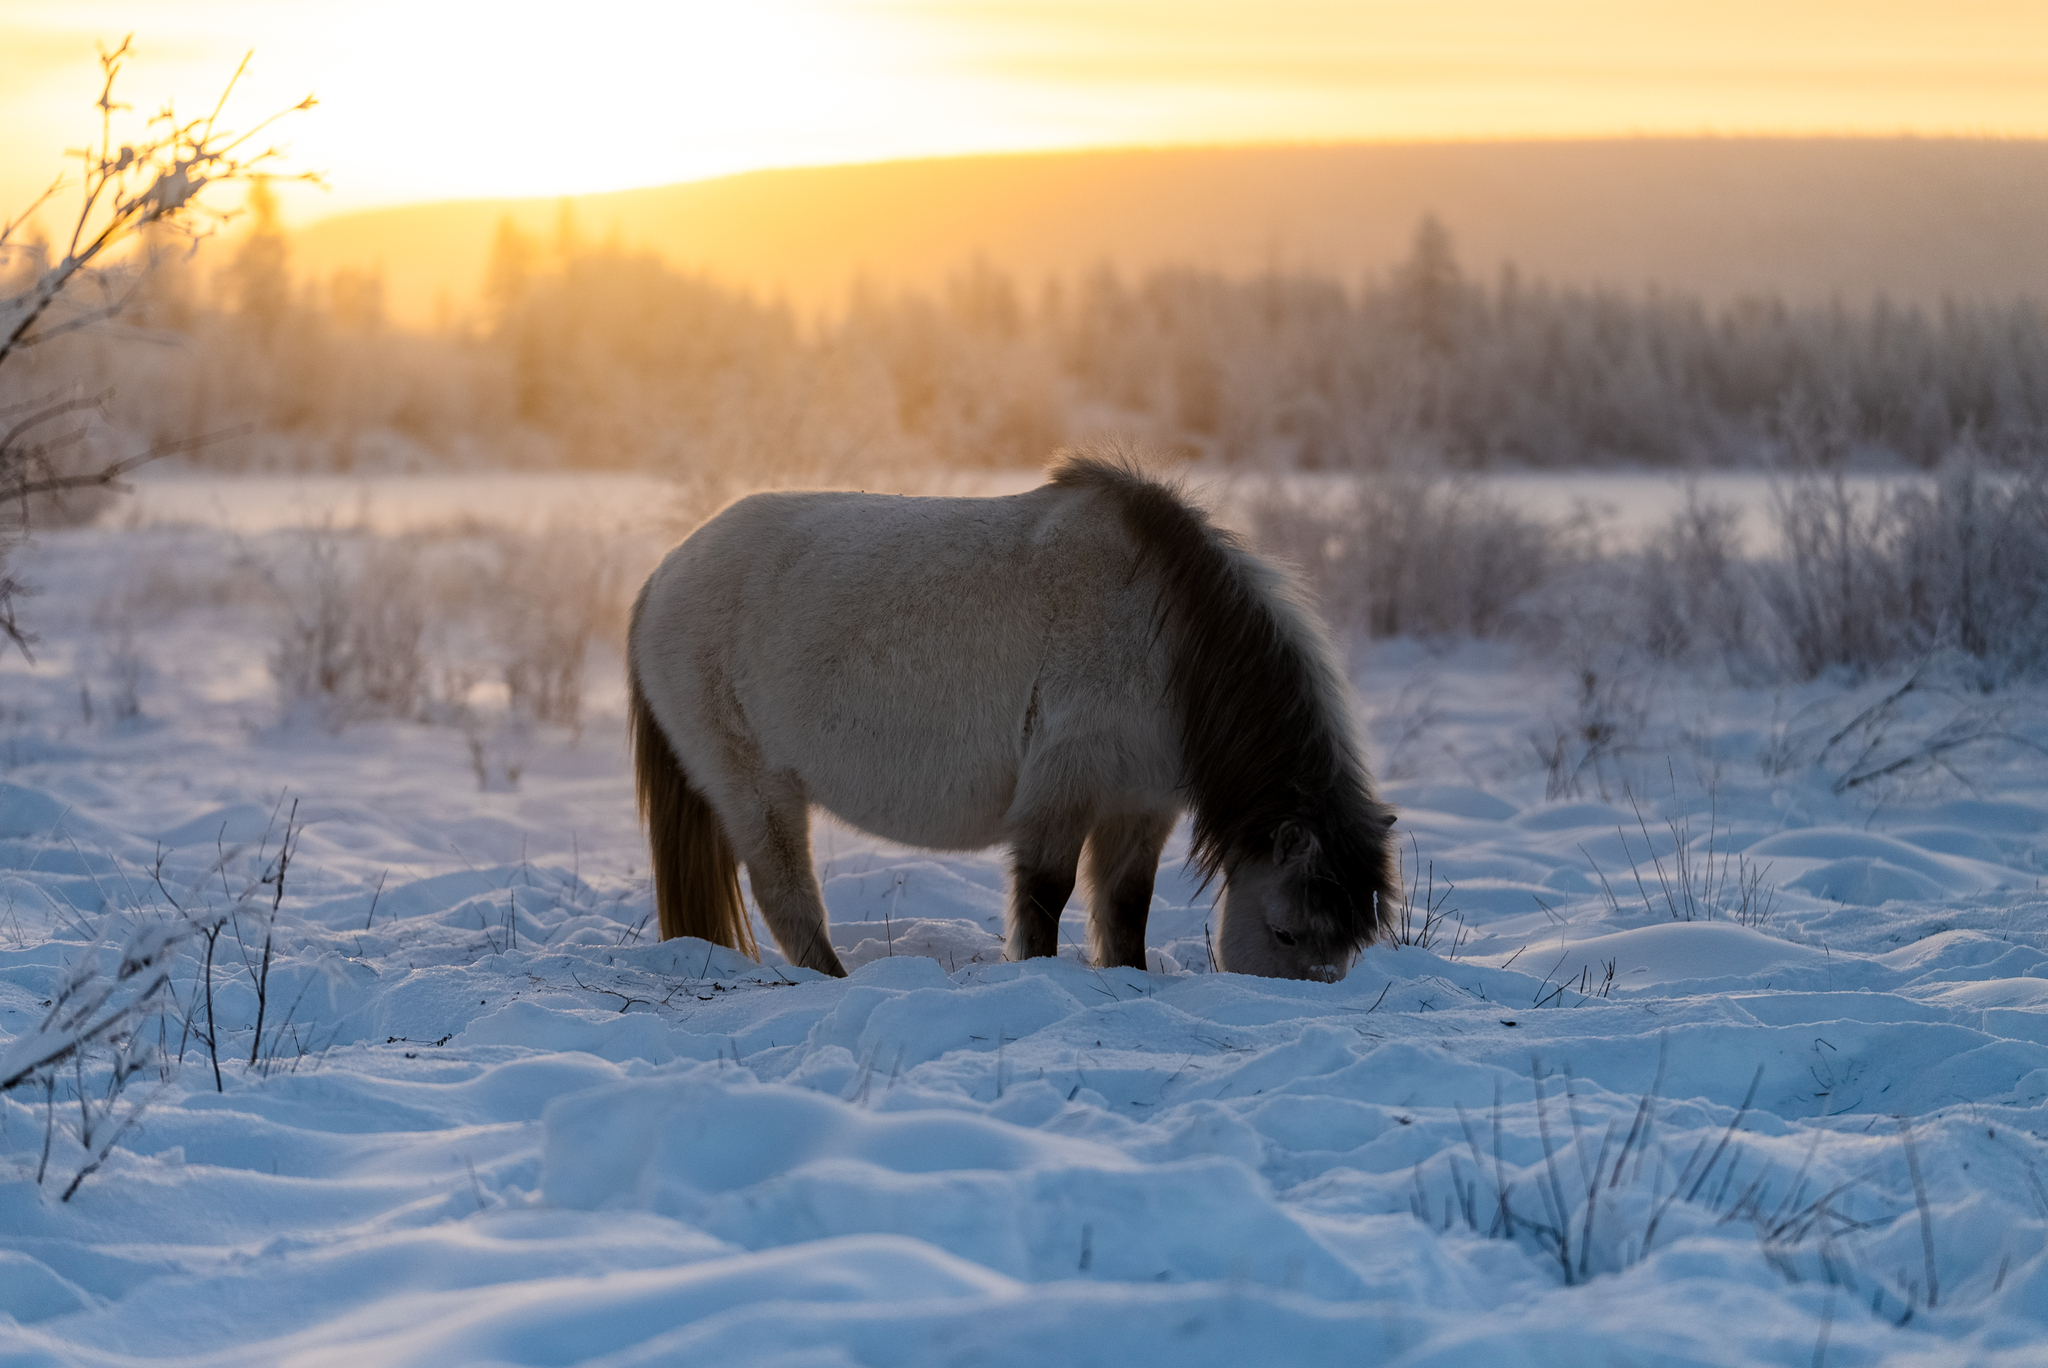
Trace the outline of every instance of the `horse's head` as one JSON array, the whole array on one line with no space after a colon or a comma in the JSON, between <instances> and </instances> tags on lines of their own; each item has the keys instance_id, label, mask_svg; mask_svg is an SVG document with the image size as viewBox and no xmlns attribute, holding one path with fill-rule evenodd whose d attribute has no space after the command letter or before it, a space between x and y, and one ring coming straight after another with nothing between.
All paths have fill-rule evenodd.
<instances>
[{"instance_id":1,"label":"horse's head","mask_svg":"<svg viewBox=\"0 0 2048 1368\"><path fill-rule=\"evenodd\" d=\"M1385 829L1394 820L1390 810L1376 810L1364 869L1345 867L1358 862L1330 849L1325 839L1300 822L1281 822L1268 849L1247 852L1226 863L1217 948L1218 966L1227 971L1261 976L1334 982L1345 977L1361 948L1378 936L1393 889L1385 857Z\"/></svg>"}]
</instances>

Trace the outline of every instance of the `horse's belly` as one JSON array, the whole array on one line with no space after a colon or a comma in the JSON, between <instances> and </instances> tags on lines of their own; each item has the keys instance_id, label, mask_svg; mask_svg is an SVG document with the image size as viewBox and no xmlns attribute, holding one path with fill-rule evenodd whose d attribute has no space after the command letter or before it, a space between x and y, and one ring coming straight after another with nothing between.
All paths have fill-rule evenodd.
<instances>
[{"instance_id":1,"label":"horse's belly","mask_svg":"<svg viewBox=\"0 0 2048 1368\"><path fill-rule=\"evenodd\" d=\"M938 849L980 849L1005 840L1003 822L1016 787L1015 766L989 753L990 747L936 745L932 736L860 737L866 744L836 744L830 730L817 735L797 768L810 801L853 827L899 843Z\"/></svg>"},{"instance_id":2,"label":"horse's belly","mask_svg":"<svg viewBox=\"0 0 2048 1368\"><path fill-rule=\"evenodd\" d=\"M882 805L861 801L829 801L819 798L816 804L849 826L900 844L938 850L977 850L1000 844L1006 839L1001 820L1002 810L973 812L932 805L922 810L909 805Z\"/></svg>"}]
</instances>

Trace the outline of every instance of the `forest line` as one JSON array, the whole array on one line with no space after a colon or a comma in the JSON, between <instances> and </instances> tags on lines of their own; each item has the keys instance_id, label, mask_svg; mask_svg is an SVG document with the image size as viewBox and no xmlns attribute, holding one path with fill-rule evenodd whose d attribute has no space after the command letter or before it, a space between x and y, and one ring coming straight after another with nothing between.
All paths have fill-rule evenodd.
<instances>
[{"instance_id":1,"label":"forest line","mask_svg":"<svg viewBox=\"0 0 2048 1368\"><path fill-rule=\"evenodd\" d=\"M1932 468L1960 449L2002 465L2030 465L2048 443L2048 309L2038 300L1802 305L1766 295L1715 305L1677 291L1557 288L1505 268L1484 279L1461 267L1450 231L1426 217L1399 268L1363 282L1281 271L1247 279L1186 267L1125 276L1107 264L1073 278L1026 282L974 259L932 294L850 284L846 308L824 319L580 233L568 213L547 240L501 223L473 307L444 307L429 330L392 327L376 272L299 273L272 204L259 188L244 231L197 254L165 250L116 322L45 347L19 383L111 389L114 427L151 440L242 424L250 434L187 459L211 469L599 468L811 479L889 468L1036 466L1059 445L1110 434L1205 464L1289 469ZM34 243L4 263L3 296L44 267Z\"/></svg>"}]
</instances>

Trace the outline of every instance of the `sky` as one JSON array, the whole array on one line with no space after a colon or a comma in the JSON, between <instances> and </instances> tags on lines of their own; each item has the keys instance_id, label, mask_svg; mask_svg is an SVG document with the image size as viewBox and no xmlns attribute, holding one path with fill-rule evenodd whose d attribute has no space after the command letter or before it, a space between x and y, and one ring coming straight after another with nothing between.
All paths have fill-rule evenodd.
<instances>
[{"instance_id":1,"label":"sky","mask_svg":"<svg viewBox=\"0 0 2048 1368\"><path fill-rule=\"evenodd\" d=\"M286 213L300 223L341 210L445 198L570 194L669 183L744 170L975 152L1138 145L1703 134L2048 135L2048 4L2002 0L1255 0L764 0L638 4L593 0L539 7L382 0L0 0L0 217L35 194L94 129L95 44L133 32L135 56L119 90L144 115L172 97L193 113L211 104L248 49L256 53L229 106L228 122L242 127L313 92L321 105L279 126L293 167L323 171L329 188L291 192Z\"/></svg>"}]
</instances>

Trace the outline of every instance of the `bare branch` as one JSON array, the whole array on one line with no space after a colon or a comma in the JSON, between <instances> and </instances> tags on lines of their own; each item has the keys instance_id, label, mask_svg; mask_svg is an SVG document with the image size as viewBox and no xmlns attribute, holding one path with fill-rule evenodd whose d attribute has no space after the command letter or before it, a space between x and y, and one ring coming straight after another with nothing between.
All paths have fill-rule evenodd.
<instances>
[{"instance_id":1,"label":"bare branch","mask_svg":"<svg viewBox=\"0 0 2048 1368\"><path fill-rule=\"evenodd\" d=\"M151 122L163 130L151 140L123 145L115 152L111 116L124 106L113 100L113 88L132 47L126 38L113 51L102 50L103 89L95 105L102 117L98 146L77 152L82 164L81 201L63 258L47 269L29 290L10 302L15 316L0 336L0 364L17 349L118 314L133 297L133 291L82 318L31 337L31 332L54 302L77 277L149 225L167 222L192 233L187 217L203 189L221 181L272 178L266 165L283 154L275 146L249 156L240 150L284 115L314 107L313 96L262 120L242 134L216 146L216 122L250 60L246 55L206 119L180 123L169 106ZM29 211L42 207L62 184L62 177ZM0 233L2 243L26 214ZM317 175L306 173L292 178L318 181Z\"/></svg>"},{"instance_id":2,"label":"bare branch","mask_svg":"<svg viewBox=\"0 0 2048 1368\"><path fill-rule=\"evenodd\" d=\"M61 174L17 216L0 225L0 249L8 246L14 234L46 204L57 196L64 187L64 179Z\"/></svg>"},{"instance_id":3,"label":"bare branch","mask_svg":"<svg viewBox=\"0 0 2048 1368\"><path fill-rule=\"evenodd\" d=\"M250 49L244 55L234 73L223 89L214 107L205 120L202 135L198 142L202 146L210 142L214 126L229 97L253 58L254 50Z\"/></svg>"},{"instance_id":4,"label":"bare branch","mask_svg":"<svg viewBox=\"0 0 2048 1368\"><path fill-rule=\"evenodd\" d=\"M36 427L71 413L99 409L111 391L102 391L98 394L55 402L15 424L0 439L0 459L4 457L24 435Z\"/></svg>"},{"instance_id":5,"label":"bare branch","mask_svg":"<svg viewBox=\"0 0 2048 1368\"><path fill-rule=\"evenodd\" d=\"M0 488L0 500L12 501L48 493L111 485L136 468L161 458L199 448L246 434L252 430L253 424L243 423L198 436L161 442L141 453L109 464L98 471L86 474L52 477L37 481L28 481L11 488Z\"/></svg>"},{"instance_id":6,"label":"bare branch","mask_svg":"<svg viewBox=\"0 0 2048 1368\"><path fill-rule=\"evenodd\" d=\"M40 329L34 335L21 337L15 345L23 350L49 342L57 337L80 330L97 322L110 320L123 313L139 292L147 275L139 272L121 295L110 303L94 309L87 310L59 324Z\"/></svg>"}]
</instances>

